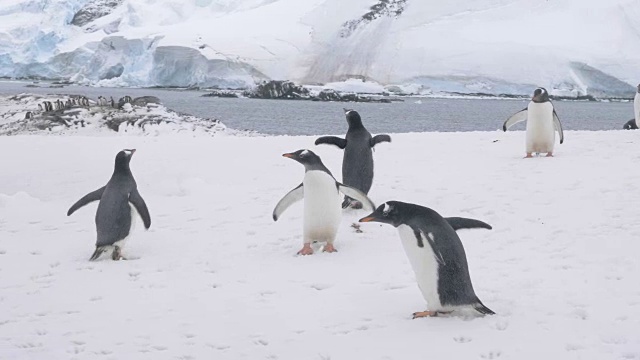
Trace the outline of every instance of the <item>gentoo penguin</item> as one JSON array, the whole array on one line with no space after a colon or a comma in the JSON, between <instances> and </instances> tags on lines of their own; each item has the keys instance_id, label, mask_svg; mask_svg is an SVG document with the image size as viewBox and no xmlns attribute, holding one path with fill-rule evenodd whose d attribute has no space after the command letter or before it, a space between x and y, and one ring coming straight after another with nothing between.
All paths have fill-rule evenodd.
<instances>
[{"instance_id":1,"label":"gentoo penguin","mask_svg":"<svg viewBox=\"0 0 640 360\"><path fill-rule=\"evenodd\" d=\"M301 255L311 255L313 251L310 245L314 241L328 242L322 251L331 252L336 251L333 245L341 219L341 211L339 193L342 193L361 202L365 208L372 210L376 207L365 194L354 188L337 182L331 173L322 162L319 156L309 150L299 150L292 153L286 153L282 155L297 161L305 166L305 175L302 183L285 195L278 203L273 212L273 218L276 222L283 212L292 204L304 198L303 233L304 247L297 253Z\"/></svg>"},{"instance_id":2,"label":"gentoo penguin","mask_svg":"<svg viewBox=\"0 0 640 360\"><path fill-rule=\"evenodd\" d=\"M637 124L640 123L640 84L638 84L637 87L637 91L634 98L634 121L636 125L636 129L638 128Z\"/></svg>"},{"instance_id":3,"label":"gentoo penguin","mask_svg":"<svg viewBox=\"0 0 640 360\"><path fill-rule=\"evenodd\" d=\"M531 158L533 153L546 153L548 157L552 157L555 141L554 127L558 133L560 138L560 145L564 141L562 126L553 106L549 99L548 93L545 89L540 87L535 90L531 101L528 105L528 107L513 115L503 124L503 131L506 132L509 127L519 122L527 120L526 135L526 157Z\"/></svg>"},{"instance_id":4,"label":"gentoo penguin","mask_svg":"<svg viewBox=\"0 0 640 360\"><path fill-rule=\"evenodd\" d=\"M137 186L129 166L130 160L136 149L126 149L119 152L116 157L113 175L105 186L86 195L74 204L68 211L67 217L83 206L94 201L100 200L95 218L97 233L96 249L89 261L97 260L103 252L112 249L112 260L124 259L121 252L125 242L129 235L135 220L133 208L139 213L147 230L151 226L151 221L148 209L144 200L138 191Z\"/></svg>"},{"instance_id":5,"label":"gentoo penguin","mask_svg":"<svg viewBox=\"0 0 640 360\"><path fill-rule=\"evenodd\" d=\"M634 129L638 129L638 127L635 119L630 119L623 127L623 129L628 130Z\"/></svg>"},{"instance_id":6,"label":"gentoo penguin","mask_svg":"<svg viewBox=\"0 0 640 360\"><path fill-rule=\"evenodd\" d=\"M38 111L41 112L43 111L43 108L41 104L40 103L36 104L38 105Z\"/></svg>"},{"instance_id":7,"label":"gentoo penguin","mask_svg":"<svg viewBox=\"0 0 640 360\"><path fill-rule=\"evenodd\" d=\"M413 204L395 201L389 201L380 206L370 215L359 220L362 222L379 222L389 224L397 228L405 251L416 276L417 283L427 303L428 310L414 313L413 318L436 316L440 313L447 313L457 310L473 309L483 315L495 313L484 305L474 293L469 273L465 252L461 242L454 228L447 220L431 209ZM466 228L477 227L486 227L479 224L489 225L477 220L457 218L458 225L467 223Z\"/></svg>"},{"instance_id":8,"label":"gentoo penguin","mask_svg":"<svg viewBox=\"0 0 640 360\"><path fill-rule=\"evenodd\" d=\"M333 136L324 136L319 138L315 141L315 145L324 144L329 144L334 145L344 150L342 169L342 179L344 184L356 188L367 195L372 185L374 169L372 150L375 145L381 142L391 142L390 136L385 134L377 135L373 137L362 124L361 118L358 112L354 110L344 109L348 124L348 128L345 139ZM342 207L346 209L352 202L349 197L345 197ZM361 204L353 203L352 208L361 208Z\"/></svg>"}]
</instances>

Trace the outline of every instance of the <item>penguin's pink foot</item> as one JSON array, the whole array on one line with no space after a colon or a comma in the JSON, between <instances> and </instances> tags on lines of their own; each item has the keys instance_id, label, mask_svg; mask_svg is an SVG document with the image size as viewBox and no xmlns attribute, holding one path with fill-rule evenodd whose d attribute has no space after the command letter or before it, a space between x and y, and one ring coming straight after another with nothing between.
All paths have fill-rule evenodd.
<instances>
[{"instance_id":1,"label":"penguin's pink foot","mask_svg":"<svg viewBox=\"0 0 640 360\"><path fill-rule=\"evenodd\" d=\"M323 251L324 252L328 252L330 253L337 252L337 250L333 245L333 244L328 243L324 246Z\"/></svg>"},{"instance_id":2,"label":"penguin's pink foot","mask_svg":"<svg viewBox=\"0 0 640 360\"><path fill-rule=\"evenodd\" d=\"M552 152L548 152L550 153L547 153L546 157L553 157L553 153Z\"/></svg>"},{"instance_id":3,"label":"penguin's pink foot","mask_svg":"<svg viewBox=\"0 0 640 360\"><path fill-rule=\"evenodd\" d=\"M425 317L436 317L440 315L443 315L452 313L454 311L426 311L422 312L419 312L413 313L413 319Z\"/></svg>"},{"instance_id":4,"label":"penguin's pink foot","mask_svg":"<svg viewBox=\"0 0 640 360\"><path fill-rule=\"evenodd\" d=\"M122 255L121 250L121 248L117 246L115 246L112 255L112 260L126 260L126 258Z\"/></svg>"},{"instance_id":5,"label":"penguin's pink foot","mask_svg":"<svg viewBox=\"0 0 640 360\"><path fill-rule=\"evenodd\" d=\"M298 255L309 255L313 254L313 249L312 249L310 244L305 243L302 249L297 252Z\"/></svg>"},{"instance_id":6,"label":"penguin's pink foot","mask_svg":"<svg viewBox=\"0 0 640 360\"><path fill-rule=\"evenodd\" d=\"M525 157L526 158L532 158L532 156L533 158L532 153L527 153Z\"/></svg>"},{"instance_id":7,"label":"penguin's pink foot","mask_svg":"<svg viewBox=\"0 0 640 360\"><path fill-rule=\"evenodd\" d=\"M417 312L413 313L413 317L412 318L414 319L426 317L436 317L438 314L438 312L434 311L420 311L422 312Z\"/></svg>"}]
</instances>

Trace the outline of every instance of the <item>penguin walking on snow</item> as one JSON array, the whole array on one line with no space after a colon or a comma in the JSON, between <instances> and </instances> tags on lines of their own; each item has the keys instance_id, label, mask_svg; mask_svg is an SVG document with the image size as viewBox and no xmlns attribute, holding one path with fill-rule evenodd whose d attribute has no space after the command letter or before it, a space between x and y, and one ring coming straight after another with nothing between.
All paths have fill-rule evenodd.
<instances>
[{"instance_id":1,"label":"penguin walking on snow","mask_svg":"<svg viewBox=\"0 0 640 360\"><path fill-rule=\"evenodd\" d=\"M428 317L463 310L472 309L483 315L496 314L484 305L475 294L470 278L466 256L463 246L455 230L466 228L484 228L491 229L491 226L478 220L461 218L444 218L431 209L417 205L395 201L389 201L379 207L370 215L359 220L361 222L379 222L389 224L397 228L405 251L416 276L417 283L421 292L427 303L428 310L414 313L412 318Z\"/></svg>"},{"instance_id":2,"label":"penguin walking on snow","mask_svg":"<svg viewBox=\"0 0 640 360\"><path fill-rule=\"evenodd\" d=\"M118 153L115 160L115 167L112 177L105 186L86 195L75 203L68 211L67 216L71 215L77 210L85 205L94 201L100 200L95 218L97 235L96 249L89 261L97 260L103 252L112 249L112 260L126 259L122 256L122 248L131 231L134 220L134 207L141 217L146 229L150 227L151 221L147 205L137 189L137 185L131 172L129 164L135 149L125 149Z\"/></svg>"},{"instance_id":3,"label":"penguin walking on snow","mask_svg":"<svg viewBox=\"0 0 640 360\"><path fill-rule=\"evenodd\" d=\"M513 115L503 124L503 131L506 132L509 127L519 122L527 120L526 135L526 158L531 158L533 153L546 153L548 157L552 157L555 143L555 137L554 128L558 132L561 145L564 140L562 126L553 106L549 99L548 92L543 88L537 88L534 92L532 99L528 107Z\"/></svg>"},{"instance_id":4,"label":"penguin walking on snow","mask_svg":"<svg viewBox=\"0 0 640 360\"><path fill-rule=\"evenodd\" d=\"M305 175L302 183L285 195L278 203L273 212L273 218L276 222L283 212L292 204L304 198L303 234L304 246L297 254L302 255L309 255L313 253L311 246L312 241L319 241L326 242L323 251L328 252L335 252L334 242L341 219L341 211L339 195L341 193L361 202L365 208L372 210L376 207L369 198L359 190L337 182L331 173L316 154L309 150L299 150L295 152L283 154L283 156L297 161L305 166Z\"/></svg>"},{"instance_id":5,"label":"penguin walking on snow","mask_svg":"<svg viewBox=\"0 0 640 360\"><path fill-rule=\"evenodd\" d=\"M315 141L315 145L324 144L329 144L334 145L344 150L342 169L342 178L344 184L355 188L367 195L371 187L374 174L374 168L372 150L374 146L382 142L392 142L389 135L383 134L372 136L363 125L358 111L345 109L344 108L348 127L345 139L339 137L331 136L324 136L319 138ZM361 208L361 204L353 202L351 198L347 196L342 205L343 208L350 206L357 209Z\"/></svg>"}]
</instances>

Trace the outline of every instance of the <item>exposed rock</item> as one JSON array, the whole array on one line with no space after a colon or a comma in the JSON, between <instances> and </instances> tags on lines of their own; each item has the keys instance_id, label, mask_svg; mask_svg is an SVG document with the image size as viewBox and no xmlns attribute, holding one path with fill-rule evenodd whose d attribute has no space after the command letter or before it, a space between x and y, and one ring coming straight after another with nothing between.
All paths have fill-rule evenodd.
<instances>
[{"instance_id":1,"label":"exposed rock","mask_svg":"<svg viewBox=\"0 0 640 360\"><path fill-rule=\"evenodd\" d=\"M123 0L94 0L90 1L78 11L74 15L71 24L78 26L83 26L97 19L107 15L111 13L114 9L123 3Z\"/></svg>"},{"instance_id":2,"label":"exposed rock","mask_svg":"<svg viewBox=\"0 0 640 360\"><path fill-rule=\"evenodd\" d=\"M309 90L290 81L281 81L271 80L273 81L264 82L256 87L253 91L247 91L244 95L251 98L272 99L305 99L309 98Z\"/></svg>"},{"instance_id":3,"label":"exposed rock","mask_svg":"<svg viewBox=\"0 0 640 360\"><path fill-rule=\"evenodd\" d=\"M378 0L378 2L372 6L370 8L368 12L364 14L358 19L347 21L342 25L342 29L340 33L340 37L345 38L349 36L360 27L384 16L396 18L402 14L405 9L408 0Z\"/></svg>"},{"instance_id":4,"label":"exposed rock","mask_svg":"<svg viewBox=\"0 0 640 360\"><path fill-rule=\"evenodd\" d=\"M141 96L143 97L139 97L132 99L134 100L130 103L134 106L145 106L149 104L161 104L161 102L159 98L154 96Z\"/></svg>"},{"instance_id":5,"label":"exposed rock","mask_svg":"<svg viewBox=\"0 0 640 360\"><path fill-rule=\"evenodd\" d=\"M210 97L229 98L238 98L238 94L234 93L235 92L223 91L212 91L212 92L202 95L204 97Z\"/></svg>"}]
</instances>

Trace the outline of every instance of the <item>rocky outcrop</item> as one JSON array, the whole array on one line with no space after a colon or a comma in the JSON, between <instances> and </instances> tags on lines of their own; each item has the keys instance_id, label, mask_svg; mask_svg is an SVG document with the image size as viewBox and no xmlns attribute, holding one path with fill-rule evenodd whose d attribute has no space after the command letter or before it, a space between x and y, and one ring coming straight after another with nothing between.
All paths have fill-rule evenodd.
<instances>
[{"instance_id":1,"label":"rocky outcrop","mask_svg":"<svg viewBox=\"0 0 640 360\"><path fill-rule=\"evenodd\" d=\"M257 86L254 90L245 92L245 96L250 98L271 99L309 99L309 90L290 81L281 81L271 80L273 81L264 82Z\"/></svg>"},{"instance_id":2,"label":"rocky outcrop","mask_svg":"<svg viewBox=\"0 0 640 360\"><path fill-rule=\"evenodd\" d=\"M89 2L74 14L71 24L82 27L97 19L107 15L111 13L112 11L123 3L123 0L94 0Z\"/></svg>"},{"instance_id":3,"label":"rocky outcrop","mask_svg":"<svg viewBox=\"0 0 640 360\"><path fill-rule=\"evenodd\" d=\"M348 21L343 24L340 33L340 37L345 38L349 36L360 27L365 25L383 16L396 18L402 14L407 4L407 0L378 0L377 3L370 7L369 11L357 19Z\"/></svg>"}]
</instances>

